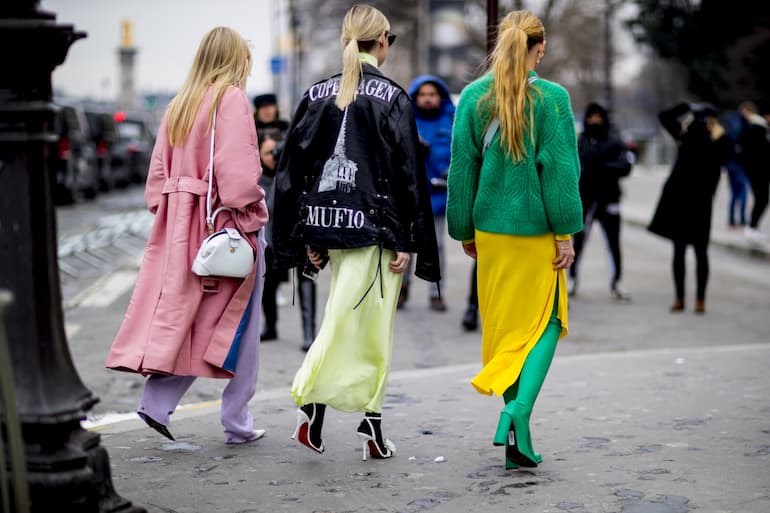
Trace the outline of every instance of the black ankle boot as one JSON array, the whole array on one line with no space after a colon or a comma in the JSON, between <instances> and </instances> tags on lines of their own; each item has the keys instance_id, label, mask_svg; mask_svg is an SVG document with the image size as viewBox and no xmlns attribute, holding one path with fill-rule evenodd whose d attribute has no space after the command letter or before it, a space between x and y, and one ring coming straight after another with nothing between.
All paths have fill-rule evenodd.
<instances>
[{"instance_id":1,"label":"black ankle boot","mask_svg":"<svg viewBox=\"0 0 770 513\"><path fill-rule=\"evenodd\" d=\"M315 320L316 298L316 286L315 282L309 279L300 279L299 286L299 290L301 311L303 334L303 341L302 350L306 352L311 346L314 340L315 334Z\"/></svg>"},{"instance_id":2,"label":"black ankle boot","mask_svg":"<svg viewBox=\"0 0 770 513\"><path fill-rule=\"evenodd\" d=\"M362 459L366 462L367 448L370 456L374 459L386 459L391 457L396 453L396 448L392 441L383 437L381 427L381 413L375 413L367 412L358 427L357 434L362 443Z\"/></svg>"},{"instance_id":3,"label":"black ankle boot","mask_svg":"<svg viewBox=\"0 0 770 513\"><path fill-rule=\"evenodd\" d=\"M478 326L478 308L474 305L469 305L466 310L463 317L462 322L463 328L467 331L475 331Z\"/></svg>"}]
</instances>

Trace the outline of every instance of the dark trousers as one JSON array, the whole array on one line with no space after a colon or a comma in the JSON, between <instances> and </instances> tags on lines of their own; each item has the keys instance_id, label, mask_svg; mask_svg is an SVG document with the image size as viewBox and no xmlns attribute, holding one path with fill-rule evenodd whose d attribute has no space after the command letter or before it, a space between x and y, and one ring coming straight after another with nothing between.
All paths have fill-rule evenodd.
<instances>
[{"instance_id":1,"label":"dark trousers","mask_svg":"<svg viewBox=\"0 0 770 513\"><path fill-rule=\"evenodd\" d=\"M285 273L284 271L267 271L265 275L264 286L262 300L262 307L264 315L263 324L266 330L275 330L278 318L278 313L276 300L277 290Z\"/></svg>"},{"instance_id":2,"label":"dark trousers","mask_svg":"<svg viewBox=\"0 0 770 513\"><path fill-rule=\"evenodd\" d=\"M468 307L478 308L478 296L477 273L477 262L475 259L473 266L470 276L470 284L468 302Z\"/></svg>"},{"instance_id":3,"label":"dark trousers","mask_svg":"<svg viewBox=\"0 0 770 513\"><path fill-rule=\"evenodd\" d=\"M674 248L672 268L674 281L676 298L684 301L685 291L685 259L686 249L689 243L673 240ZM692 244L695 252L696 264L696 299L701 300L705 300L705 295L709 272L709 265L707 249L708 247L707 243Z\"/></svg>"},{"instance_id":4,"label":"dark trousers","mask_svg":"<svg viewBox=\"0 0 770 513\"><path fill-rule=\"evenodd\" d=\"M601 205L595 203L584 208L584 230L574 235L575 260L569 270L570 277L576 278L579 261L592 226L594 220L598 221L604 233L607 246L610 253L613 268L611 272L611 284L613 285L621 279L622 273L622 265L620 245L620 235L621 219L617 204Z\"/></svg>"},{"instance_id":5,"label":"dark trousers","mask_svg":"<svg viewBox=\"0 0 770 513\"><path fill-rule=\"evenodd\" d=\"M730 196L728 212L728 223L731 227L737 224L742 225L746 225L746 204L748 181L744 169L740 164L733 160L728 162L726 166L728 171L728 175L730 187ZM736 210L737 212L737 223L736 220Z\"/></svg>"},{"instance_id":6,"label":"dark trousers","mask_svg":"<svg viewBox=\"0 0 770 513\"><path fill-rule=\"evenodd\" d=\"M756 229L760 220L768 206L770 191L770 171L766 170L754 170L747 173L754 198L754 202L751 214L750 227Z\"/></svg>"}]
</instances>

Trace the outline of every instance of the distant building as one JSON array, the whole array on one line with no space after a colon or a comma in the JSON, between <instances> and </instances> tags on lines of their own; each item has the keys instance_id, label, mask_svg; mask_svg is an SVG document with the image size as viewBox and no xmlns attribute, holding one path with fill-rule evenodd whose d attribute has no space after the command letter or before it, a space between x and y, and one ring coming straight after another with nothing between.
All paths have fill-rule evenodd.
<instances>
[{"instance_id":1,"label":"distant building","mask_svg":"<svg viewBox=\"0 0 770 513\"><path fill-rule=\"evenodd\" d=\"M118 49L119 63L119 73L120 77L118 97L117 100L118 108L122 110L134 110L136 107L135 78L135 60L137 49L134 45L132 31L132 23L128 20L124 20L121 25L121 42Z\"/></svg>"}]
</instances>

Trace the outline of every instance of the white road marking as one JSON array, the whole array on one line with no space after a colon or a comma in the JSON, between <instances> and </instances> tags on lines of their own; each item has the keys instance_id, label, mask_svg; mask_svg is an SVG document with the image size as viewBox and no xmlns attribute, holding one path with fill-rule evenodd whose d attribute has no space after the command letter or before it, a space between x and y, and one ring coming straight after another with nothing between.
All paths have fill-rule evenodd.
<instances>
[{"instance_id":1,"label":"white road marking","mask_svg":"<svg viewBox=\"0 0 770 513\"><path fill-rule=\"evenodd\" d=\"M759 343L757 344L742 344L717 346L655 349L620 352L608 352L573 355L558 357L553 362L557 365L574 365L574 361L591 360L635 358L655 356L698 354L709 353L713 354L737 352L770 352L770 344ZM460 364L423 369L407 369L391 372L389 381L394 382L428 378L435 378L445 374L459 374L466 373L467 377L462 380L467 383L480 369L480 364ZM121 427L119 425L128 421L140 421L135 412L128 413L108 413L102 416L82 421L83 428L93 431L118 432L136 429L130 425ZM181 405L176 409L176 413L187 412L178 419L212 413L218 409L221 401L215 400ZM257 402L281 398L286 398L290 402L290 388L283 387L256 392L251 402Z\"/></svg>"},{"instance_id":2,"label":"white road marking","mask_svg":"<svg viewBox=\"0 0 770 513\"><path fill-rule=\"evenodd\" d=\"M120 271L110 275L103 281L101 281L92 288L89 289L89 293L80 301L80 306L91 307L105 307L109 306L133 287L136 281L137 273L134 271Z\"/></svg>"},{"instance_id":3,"label":"white road marking","mask_svg":"<svg viewBox=\"0 0 770 513\"><path fill-rule=\"evenodd\" d=\"M69 339L73 337L81 330L81 325L77 324L73 324L65 323L65 332L68 339Z\"/></svg>"}]
</instances>

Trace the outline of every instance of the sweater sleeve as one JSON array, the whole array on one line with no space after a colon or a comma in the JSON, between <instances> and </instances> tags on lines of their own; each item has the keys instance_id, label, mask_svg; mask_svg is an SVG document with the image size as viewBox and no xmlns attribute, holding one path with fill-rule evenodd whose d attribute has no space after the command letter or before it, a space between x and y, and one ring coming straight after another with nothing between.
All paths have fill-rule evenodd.
<instances>
[{"instance_id":1,"label":"sweater sleeve","mask_svg":"<svg viewBox=\"0 0 770 513\"><path fill-rule=\"evenodd\" d=\"M557 234L571 234L580 231L583 226L582 206L579 191L580 168L573 114L571 110L569 95L564 88L557 85L555 91L545 101L542 122L544 128L542 144L536 158L536 164L540 172L543 200L547 219L552 231Z\"/></svg>"},{"instance_id":2,"label":"sweater sleeve","mask_svg":"<svg viewBox=\"0 0 770 513\"><path fill-rule=\"evenodd\" d=\"M473 212L474 202L478 186L479 174L482 162L481 143L474 129L476 120L476 102L470 97L467 88L460 97L455 115L452 133L451 156L447 185L448 189L447 208L446 215L449 235L454 239L460 241L467 241L475 238L475 228L473 220Z\"/></svg>"}]
</instances>

